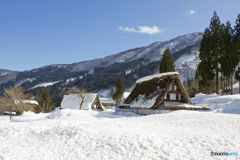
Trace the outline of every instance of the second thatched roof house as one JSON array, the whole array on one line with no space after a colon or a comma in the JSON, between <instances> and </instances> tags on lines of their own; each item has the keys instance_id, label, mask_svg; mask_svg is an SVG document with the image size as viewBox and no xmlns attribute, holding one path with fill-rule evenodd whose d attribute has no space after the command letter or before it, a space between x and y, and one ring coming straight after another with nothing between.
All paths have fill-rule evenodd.
<instances>
[{"instance_id":1,"label":"second thatched roof house","mask_svg":"<svg viewBox=\"0 0 240 160\"><path fill-rule=\"evenodd\" d=\"M99 98L99 95L95 93L86 93L88 94L83 94L84 97L83 102L81 96L77 94L74 94L64 95L63 100L61 104L61 108L66 109L64 108L73 109L79 110L80 108L81 103L82 105L82 110L104 110L104 107L103 107L101 102Z\"/></svg>"},{"instance_id":2,"label":"second thatched roof house","mask_svg":"<svg viewBox=\"0 0 240 160\"><path fill-rule=\"evenodd\" d=\"M166 73L162 73L150 76L147 76L137 80L136 85L132 92L130 94L125 100L123 105L119 105L119 108L134 108L157 110L176 110L180 109L195 110L207 110L207 108L202 108L204 107L192 105L192 103L186 91L180 81L180 77L178 73L176 72L168 72Z\"/></svg>"}]
</instances>

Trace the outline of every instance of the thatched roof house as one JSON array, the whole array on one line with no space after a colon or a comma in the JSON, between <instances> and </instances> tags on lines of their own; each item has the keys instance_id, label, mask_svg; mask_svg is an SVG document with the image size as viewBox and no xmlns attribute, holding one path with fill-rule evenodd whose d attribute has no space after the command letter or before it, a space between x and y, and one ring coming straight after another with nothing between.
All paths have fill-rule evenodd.
<instances>
[{"instance_id":1,"label":"thatched roof house","mask_svg":"<svg viewBox=\"0 0 240 160\"><path fill-rule=\"evenodd\" d=\"M137 80L135 88L133 90L124 102L124 105L119 105L119 108L126 108L127 105L130 108L145 108L155 110L169 110L188 109L192 110L207 109L200 106L194 106L190 100L188 94L183 86L180 81L180 77L178 73L176 72L170 72L166 73L162 73L150 76L144 77L138 80Z\"/></svg>"},{"instance_id":2,"label":"thatched roof house","mask_svg":"<svg viewBox=\"0 0 240 160\"><path fill-rule=\"evenodd\" d=\"M85 96L84 101L83 99L82 110L104 110L104 107L103 107L101 102L99 98L99 95L95 93L87 93L82 95ZM76 94L70 94L68 95L64 95L63 100L61 104L61 108L66 108L79 110L80 108L81 102L82 104L82 99L80 95Z\"/></svg>"}]
</instances>

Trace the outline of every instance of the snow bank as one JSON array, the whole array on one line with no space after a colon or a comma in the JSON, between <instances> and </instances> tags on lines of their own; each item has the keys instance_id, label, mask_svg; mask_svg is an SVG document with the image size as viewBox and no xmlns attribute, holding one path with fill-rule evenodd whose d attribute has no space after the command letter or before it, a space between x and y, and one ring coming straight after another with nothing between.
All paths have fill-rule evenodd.
<instances>
[{"instance_id":1,"label":"snow bank","mask_svg":"<svg viewBox=\"0 0 240 160\"><path fill-rule=\"evenodd\" d=\"M115 115L110 112L102 111L104 112L65 109L60 111L43 114L28 114L18 117L14 117L10 122L8 116L0 116L0 159L40 160L45 159L59 160L72 159L185 159L202 160L215 158L216 159L238 159L239 157L224 157L219 156L211 157L210 152L239 152L240 148L240 130L239 126L240 122L240 115L218 114L209 112L177 111L168 114L144 116L132 116L128 117L120 115ZM19 121L12 121L17 119Z\"/></svg>"},{"instance_id":2,"label":"snow bank","mask_svg":"<svg viewBox=\"0 0 240 160\"><path fill-rule=\"evenodd\" d=\"M173 75L179 75L178 72L168 72L164 73L161 73L149 76L144 77L136 81L136 83L139 83L150 80L154 78L159 78L164 76Z\"/></svg>"},{"instance_id":3,"label":"snow bank","mask_svg":"<svg viewBox=\"0 0 240 160\"><path fill-rule=\"evenodd\" d=\"M191 98L192 103L194 103L194 104L209 108L211 109L211 112L223 113L240 114L240 94L234 95L230 95L222 96L218 95L214 94L216 95L206 95L198 96L194 98Z\"/></svg>"},{"instance_id":4,"label":"snow bank","mask_svg":"<svg viewBox=\"0 0 240 160\"><path fill-rule=\"evenodd\" d=\"M199 93L194 95L196 96L194 97L198 97L205 96L207 94Z\"/></svg>"}]
</instances>

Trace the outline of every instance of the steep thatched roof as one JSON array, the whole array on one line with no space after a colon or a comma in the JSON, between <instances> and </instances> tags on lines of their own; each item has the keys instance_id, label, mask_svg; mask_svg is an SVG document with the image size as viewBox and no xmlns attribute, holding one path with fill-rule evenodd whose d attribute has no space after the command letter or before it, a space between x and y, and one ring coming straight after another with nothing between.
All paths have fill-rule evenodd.
<instances>
[{"instance_id":1,"label":"steep thatched roof","mask_svg":"<svg viewBox=\"0 0 240 160\"><path fill-rule=\"evenodd\" d=\"M158 74L151 76L144 77L138 80L135 87L128 97L124 102L126 104L130 104L131 107L135 107L148 108L155 109L163 102L164 96L168 93L173 82L177 82L176 83L179 87L181 94L182 95L184 99L182 101L186 103L192 104L186 91L181 83L179 79L180 77L178 73L176 72L167 72L169 73Z\"/></svg>"}]
</instances>

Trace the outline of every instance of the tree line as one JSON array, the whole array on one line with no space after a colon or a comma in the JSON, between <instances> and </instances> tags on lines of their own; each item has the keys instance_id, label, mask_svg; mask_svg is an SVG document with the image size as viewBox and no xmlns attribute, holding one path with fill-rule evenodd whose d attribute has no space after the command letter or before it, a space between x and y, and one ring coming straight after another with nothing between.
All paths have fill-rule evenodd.
<instances>
[{"instance_id":1,"label":"tree line","mask_svg":"<svg viewBox=\"0 0 240 160\"><path fill-rule=\"evenodd\" d=\"M216 11L215 10L213 16L211 19L209 27L206 28L201 42L200 48L200 52L199 57L201 61L198 66L196 73L195 79L199 82L199 87L201 91L209 94L215 92L219 95L219 89L224 92L220 93L233 94L233 78L239 81L240 79L239 63L240 61L240 13L236 19L236 23L234 27L232 27L230 21L227 21L226 24L221 23ZM238 67L237 71L234 70ZM231 88L230 90L229 85Z\"/></svg>"}]
</instances>

